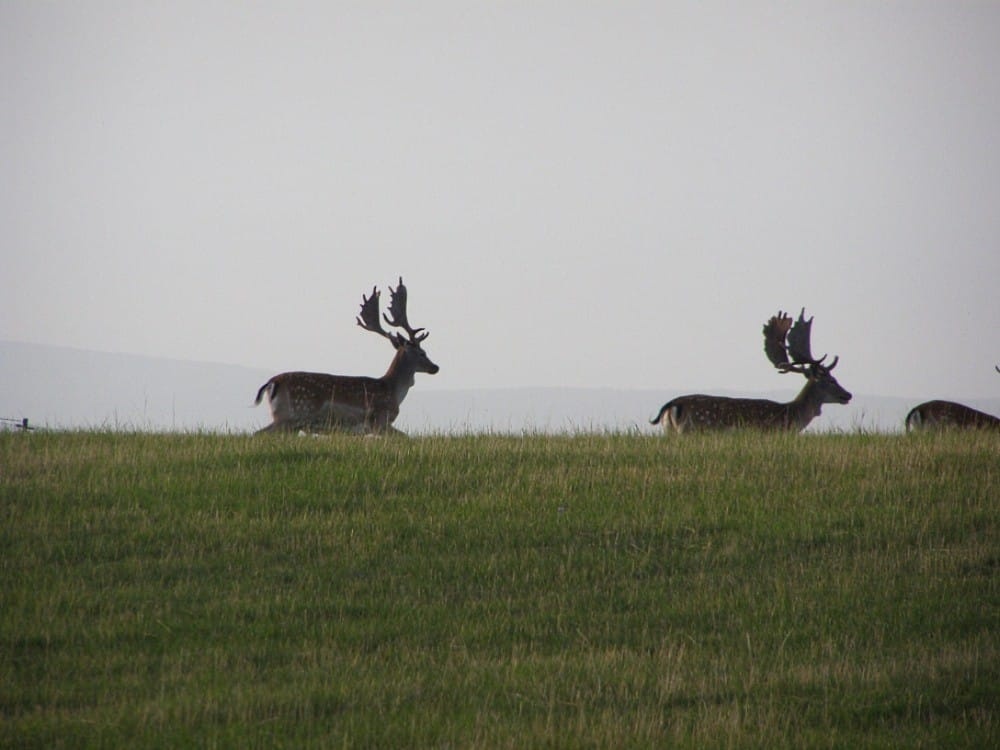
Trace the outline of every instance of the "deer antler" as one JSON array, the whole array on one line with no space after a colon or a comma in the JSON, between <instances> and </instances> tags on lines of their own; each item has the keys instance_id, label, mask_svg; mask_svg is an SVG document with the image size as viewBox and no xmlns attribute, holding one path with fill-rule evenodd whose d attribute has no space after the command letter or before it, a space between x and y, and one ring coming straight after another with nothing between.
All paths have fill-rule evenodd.
<instances>
[{"instance_id":1,"label":"deer antler","mask_svg":"<svg viewBox=\"0 0 1000 750\"><path fill-rule=\"evenodd\" d=\"M400 276L398 286L394 289L390 287L391 299L389 309L389 315L382 316L389 325L405 330L409 336L411 342L418 344L428 336L429 332L420 333L425 328L412 328L408 322L406 309L407 305L407 290Z\"/></svg>"},{"instance_id":2,"label":"deer antler","mask_svg":"<svg viewBox=\"0 0 1000 750\"><path fill-rule=\"evenodd\" d=\"M770 319L765 325L763 329L765 353L774 366L780 368L789 364L785 340L793 321L791 317L779 310L778 314Z\"/></svg>"},{"instance_id":3,"label":"deer antler","mask_svg":"<svg viewBox=\"0 0 1000 750\"><path fill-rule=\"evenodd\" d=\"M812 317L807 320L804 317L804 308L802 308L799 317L788 334L788 349L792 362L799 364L816 364L822 361L826 355L819 360L814 359L810 346Z\"/></svg>"},{"instance_id":4,"label":"deer antler","mask_svg":"<svg viewBox=\"0 0 1000 750\"><path fill-rule=\"evenodd\" d=\"M377 287L373 287L371 295L367 297L363 296L363 300L360 313L356 320L357 324L364 329L378 334L390 340L397 347L396 337L382 328L379 316L379 305L380 293L377 289Z\"/></svg>"},{"instance_id":5,"label":"deer antler","mask_svg":"<svg viewBox=\"0 0 1000 750\"><path fill-rule=\"evenodd\" d=\"M798 318L793 325L791 317L780 311L764 326L765 351L770 361L782 372L796 372L806 375L811 368L821 366L827 355L816 360L811 353L811 328L813 317L805 320L803 307ZM836 356L832 363L824 368L828 371L832 370L840 359Z\"/></svg>"},{"instance_id":6,"label":"deer antler","mask_svg":"<svg viewBox=\"0 0 1000 750\"><path fill-rule=\"evenodd\" d=\"M400 277L398 286L394 289L390 287L391 299L389 309L389 314L383 314L382 318L391 326L404 329L408 335L410 343L418 344L430 335L422 328L413 328L409 325L406 313L407 291ZM360 313L356 320L357 324L366 330L376 333L389 339L395 348L399 348L407 341L401 334L388 332L382 327L379 314L379 304L380 292L374 286L371 295L367 297L363 295L363 300Z\"/></svg>"}]
</instances>

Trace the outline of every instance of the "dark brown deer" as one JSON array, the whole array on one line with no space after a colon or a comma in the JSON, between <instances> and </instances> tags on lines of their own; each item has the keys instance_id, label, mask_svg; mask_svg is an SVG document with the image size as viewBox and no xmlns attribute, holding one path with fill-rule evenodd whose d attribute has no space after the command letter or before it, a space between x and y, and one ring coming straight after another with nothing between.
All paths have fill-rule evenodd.
<instances>
[{"instance_id":1,"label":"dark brown deer","mask_svg":"<svg viewBox=\"0 0 1000 750\"><path fill-rule=\"evenodd\" d=\"M663 423L664 427L679 432L744 428L751 429L801 431L816 417L820 415L822 405L827 403L848 404L852 397L831 374L839 360L838 356L828 365L824 364L826 355L816 360L811 353L810 342L812 319L805 320L804 307L797 322L781 311L766 323L763 329L765 354L780 373L797 373L806 377L806 383L793 402L783 403L762 399L734 398L705 395L688 395L676 398L665 404L651 423Z\"/></svg>"},{"instance_id":2,"label":"dark brown deer","mask_svg":"<svg viewBox=\"0 0 1000 750\"><path fill-rule=\"evenodd\" d=\"M945 429L1000 429L1000 418L958 403L944 400L933 400L916 405L905 417L905 426L907 431ZM1000 374L1000 366L995 368Z\"/></svg>"},{"instance_id":3,"label":"dark brown deer","mask_svg":"<svg viewBox=\"0 0 1000 750\"><path fill-rule=\"evenodd\" d=\"M375 287L369 297L363 296L361 311L356 321L358 325L389 340L396 353L383 377L347 376L305 372L287 372L274 376L258 390L254 404L259 404L265 395L268 399L273 422L258 432L277 431L347 431L367 433L400 432L391 426L398 415L400 406L415 381L415 372L435 374L440 368L429 359L421 344L429 334L422 328L411 328L407 318L407 291L401 277L395 290L390 287L391 298L388 315L382 315L389 325L403 330L407 335L384 330L381 326L379 304L380 293Z\"/></svg>"}]
</instances>

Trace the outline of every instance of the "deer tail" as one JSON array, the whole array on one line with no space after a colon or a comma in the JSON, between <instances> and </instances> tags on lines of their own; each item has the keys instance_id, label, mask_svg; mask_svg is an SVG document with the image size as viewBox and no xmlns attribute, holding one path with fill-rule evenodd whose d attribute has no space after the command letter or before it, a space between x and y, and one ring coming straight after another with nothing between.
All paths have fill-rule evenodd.
<instances>
[{"instance_id":1,"label":"deer tail","mask_svg":"<svg viewBox=\"0 0 1000 750\"><path fill-rule=\"evenodd\" d=\"M273 378L261 386L256 395L254 402L255 407L261 403L264 393L267 392L269 400L273 399L274 392L274 388L276 384Z\"/></svg>"},{"instance_id":2,"label":"deer tail","mask_svg":"<svg viewBox=\"0 0 1000 750\"><path fill-rule=\"evenodd\" d=\"M673 405L673 401L670 401L662 406L655 418L651 419L650 422L651 424L655 425L660 423L664 415Z\"/></svg>"}]
</instances>

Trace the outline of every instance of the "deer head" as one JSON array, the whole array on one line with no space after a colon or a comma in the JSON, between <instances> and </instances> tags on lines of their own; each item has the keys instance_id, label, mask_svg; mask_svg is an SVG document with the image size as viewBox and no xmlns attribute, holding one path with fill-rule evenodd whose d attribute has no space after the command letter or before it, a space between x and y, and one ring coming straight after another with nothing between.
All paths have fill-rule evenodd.
<instances>
[{"instance_id":1,"label":"deer head","mask_svg":"<svg viewBox=\"0 0 1000 750\"><path fill-rule=\"evenodd\" d=\"M814 358L811 352L811 326L814 318L804 319L804 307L794 324L792 317L780 311L767 322L763 328L765 353L774 366L782 373L795 372L803 375L818 391L823 403L848 403L853 396L836 381L831 372L840 360L836 356L829 365L823 364L826 359L826 353L818 359Z\"/></svg>"},{"instance_id":2,"label":"deer head","mask_svg":"<svg viewBox=\"0 0 1000 750\"><path fill-rule=\"evenodd\" d=\"M389 326L402 329L407 334L406 338L399 332L387 332L381 325L379 304L381 294L375 286L370 296L363 296L360 313L356 320L357 324L367 330L387 338L397 351L397 360L401 356L412 365L414 371L435 374L440 368L430 360L420 345L430 334L422 328L412 328L408 321L406 308L407 304L407 290L400 276L396 289L389 288L391 296L389 308L389 313L381 316Z\"/></svg>"}]
</instances>

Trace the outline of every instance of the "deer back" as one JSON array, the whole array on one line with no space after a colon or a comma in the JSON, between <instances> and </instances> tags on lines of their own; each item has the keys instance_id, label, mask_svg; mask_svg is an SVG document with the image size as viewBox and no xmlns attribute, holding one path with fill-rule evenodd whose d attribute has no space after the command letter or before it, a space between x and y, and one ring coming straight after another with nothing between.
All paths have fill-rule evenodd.
<instances>
[{"instance_id":1,"label":"deer back","mask_svg":"<svg viewBox=\"0 0 1000 750\"><path fill-rule=\"evenodd\" d=\"M909 411L905 419L906 431L941 429L1000 429L1000 418L958 403L944 400L932 400L918 405Z\"/></svg>"}]
</instances>

